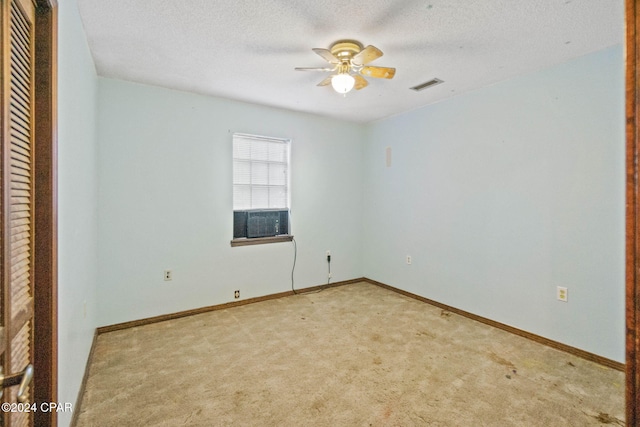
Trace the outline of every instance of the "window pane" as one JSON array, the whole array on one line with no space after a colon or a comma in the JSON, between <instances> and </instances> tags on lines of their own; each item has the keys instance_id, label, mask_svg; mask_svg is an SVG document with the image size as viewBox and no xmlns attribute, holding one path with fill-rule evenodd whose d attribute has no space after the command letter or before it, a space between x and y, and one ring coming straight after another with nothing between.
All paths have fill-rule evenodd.
<instances>
[{"instance_id":1,"label":"window pane","mask_svg":"<svg viewBox=\"0 0 640 427\"><path fill-rule=\"evenodd\" d=\"M251 184L251 165L249 161L234 160L233 167L233 184Z\"/></svg>"},{"instance_id":2,"label":"window pane","mask_svg":"<svg viewBox=\"0 0 640 427\"><path fill-rule=\"evenodd\" d=\"M269 177L268 172L268 164L266 163L253 162L251 165L251 184L263 185L267 185Z\"/></svg>"},{"instance_id":3,"label":"window pane","mask_svg":"<svg viewBox=\"0 0 640 427\"><path fill-rule=\"evenodd\" d=\"M276 162L287 162L287 157L286 155L287 151L287 143L271 142L268 147L268 160Z\"/></svg>"},{"instance_id":4,"label":"window pane","mask_svg":"<svg viewBox=\"0 0 640 427\"><path fill-rule=\"evenodd\" d=\"M251 194L252 198L251 207L253 209L262 209L269 208L269 194L268 187L255 187L255 186L251 188Z\"/></svg>"},{"instance_id":5,"label":"window pane","mask_svg":"<svg viewBox=\"0 0 640 427\"><path fill-rule=\"evenodd\" d=\"M269 185L280 185L284 186L287 182L286 170L286 166L281 164L269 164Z\"/></svg>"},{"instance_id":6,"label":"window pane","mask_svg":"<svg viewBox=\"0 0 640 427\"><path fill-rule=\"evenodd\" d=\"M286 189L283 185L283 187L269 187L269 197L270 201L269 206L271 208L287 208L287 194Z\"/></svg>"},{"instance_id":7,"label":"window pane","mask_svg":"<svg viewBox=\"0 0 640 427\"><path fill-rule=\"evenodd\" d=\"M268 148L269 142L264 141L251 140L251 160L262 160L264 161L268 160Z\"/></svg>"}]
</instances>

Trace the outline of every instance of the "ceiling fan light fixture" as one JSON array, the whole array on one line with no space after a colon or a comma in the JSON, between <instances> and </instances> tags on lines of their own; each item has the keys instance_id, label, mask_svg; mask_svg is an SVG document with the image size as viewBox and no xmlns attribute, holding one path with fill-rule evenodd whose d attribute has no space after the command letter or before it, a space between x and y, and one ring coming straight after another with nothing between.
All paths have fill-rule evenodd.
<instances>
[{"instance_id":1,"label":"ceiling fan light fixture","mask_svg":"<svg viewBox=\"0 0 640 427\"><path fill-rule=\"evenodd\" d=\"M333 88L337 93L341 94L345 94L352 90L355 84L355 80L354 77L346 73L339 73L341 74L334 75L331 80L331 84Z\"/></svg>"},{"instance_id":2,"label":"ceiling fan light fixture","mask_svg":"<svg viewBox=\"0 0 640 427\"><path fill-rule=\"evenodd\" d=\"M312 50L330 64L333 68L323 67L295 67L296 71L328 71L336 73L322 80L317 86L327 86L331 85L336 92L344 96L353 89L360 90L368 86L368 82L363 76L380 79L392 79L395 74L395 68L371 66L366 65L383 55L381 50L372 45L365 46L354 40L340 40L332 45L330 49L314 48Z\"/></svg>"}]
</instances>

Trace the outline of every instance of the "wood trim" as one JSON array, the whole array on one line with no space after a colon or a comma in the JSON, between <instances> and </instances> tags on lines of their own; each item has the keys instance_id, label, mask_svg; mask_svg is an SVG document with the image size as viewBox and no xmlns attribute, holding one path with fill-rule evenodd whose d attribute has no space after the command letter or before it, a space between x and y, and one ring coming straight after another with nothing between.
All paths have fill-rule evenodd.
<instances>
[{"instance_id":1,"label":"wood trim","mask_svg":"<svg viewBox=\"0 0 640 427\"><path fill-rule=\"evenodd\" d=\"M35 111L37 116L35 131L35 203L34 226L35 230L34 249L34 330L35 353L34 358L34 402L56 402L58 395L58 367L57 274L57 106L57 49L58 15L57 2L53 0L37 0L35 38ZM34 415L34 426L57 426L57 414L53 411L48 412L36 411Z\"/></svg>"},{"instance_id":2,"label":"wood trim","mask_svg":"<svg viewBox=\"0 0 640 427\"><path fill-rule=\"evenodd\" d=\"M82 404L83 398L85 394L86 386L90 372L95 351L97 344L98 333L97 329L95 330L89 354L87 360L81 384L79 389L70 424L70 427L76 427L80 413L82 408Z\"/></svg>"},{"instance_id":3,"label":"wood trim","mask_svg":"<svg viewBox=\"0 0 640 427\"><path fill-rule=\"evenodd\" d=\"M341 286L366 281L363 277L334 283L304 288L295 291L288 291L257 297L210 306L168 314L137 320L110 325L97 328L97 333L99 334L121 330L170 320L194 315L209 312L270 300L281 298L294 295L298 295L329 288Z\"/></svg>"},{"instance_id":4,"label":"wood trim","mask_svg":"<svg viewBox=\"0 0 640 427\"><path fill-rule=\"evenodd\" d=\"M237 239L233 239L230 243L232 247L243 246L255 245L260 244L266 244L284 242L289 242L293 240L293 235L281 235L279 236L266 237L258 238L253 238L249 239L247 238Z\"/></svg>"},{"instance_id":5,"label":"wood trim","mask_svg":"<svg viewBox=\"0 0 640 427\"><path fill-rule=\"evenodd\" d=\"M365 277L364 281L381 287L434 306L470 319L511 333L531 340L536 342L593 362L621 371L625 370L625 364L570 346L502 323L444 304L391 286Z\"/></svg>"},{"instance_id":6,"label":"wood trim","mask_svg":"<svg viewBox=\"0 0 640 427\"><path fill-rule=\"evenodd\" d=\"M627 0L625 10L626 32L626 186L626 339L626 421L628 426L636 426L640 421L640 374L638 364L638 358L640 354L640 343L639 306L640 290L638 272L640 268L640 242L638 218L638 196L639 192L638 171L639 146L638 142L638 117L637 113L640 100L640 92L638 88L638 59L640 40L639 27L638 0Z\"/></svg>"},{"instance_id":7,"label":"wood trim","mask_svg":"<svg viewBox=\"0 0 640 427\"><path fill-rule=\"evenodd\" d=\"M593 362L621 371L625 371L625 364L537 335L457 308L449 306L368 278L363 277L334 283L327 285L321 285L300 289L295 292L289 291L215 305L137 320L97 328L97 334L106 333L170 320L218 310L224 309L300 294L311 292L331 287L335 287L362 282L373 284L411 298L421 301L448 311L479 322L531 340L536 342Z\"/></svg>"}]
</instances>

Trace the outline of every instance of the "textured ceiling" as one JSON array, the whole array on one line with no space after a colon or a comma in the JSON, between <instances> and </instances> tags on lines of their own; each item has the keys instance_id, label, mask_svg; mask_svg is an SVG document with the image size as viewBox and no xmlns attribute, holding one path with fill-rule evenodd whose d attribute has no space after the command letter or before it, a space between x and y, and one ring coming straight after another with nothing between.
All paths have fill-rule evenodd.
<instances>
[{"instance_id":1,"label":"textured ceiling","mask_svg":"<svg viewBox=\"0 0 640 427\"><path fill-rule=\"evenodd\" d=\"M368 122L410 110L623 42L623 0L369 0L365 2L325 0L79 0L80 10L98 75L312 113L359 122ZM294 71L294 67L321 67L327 65L311 48L328 48L335 41L347 38L374 45L383 51L385 55L369 65L395 67L397 71L394 80L369 79L370 86L342 97L329 88L316 86L328 73ZM445 83L420 92L408 89L433 78L441 78Z\"/></svg>"}]
</instances>

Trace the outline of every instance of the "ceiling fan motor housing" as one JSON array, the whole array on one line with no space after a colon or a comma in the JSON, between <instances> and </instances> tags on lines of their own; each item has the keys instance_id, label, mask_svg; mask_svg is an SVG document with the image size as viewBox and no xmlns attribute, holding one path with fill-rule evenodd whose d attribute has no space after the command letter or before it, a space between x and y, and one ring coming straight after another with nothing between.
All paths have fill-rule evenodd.
<instances>
[{"instance_id":1,"label":"ceiling fan motor housing","mask_svg":"<svg viewBox=\"0 0 640 427\"><path fill-rule=\"evenodd\" d=\"M347 62L363 49L362 44L354 40L340 40L333 44L330 48L330 52L335 56L342 62Z\"/></svg>"}]
</instances>

